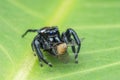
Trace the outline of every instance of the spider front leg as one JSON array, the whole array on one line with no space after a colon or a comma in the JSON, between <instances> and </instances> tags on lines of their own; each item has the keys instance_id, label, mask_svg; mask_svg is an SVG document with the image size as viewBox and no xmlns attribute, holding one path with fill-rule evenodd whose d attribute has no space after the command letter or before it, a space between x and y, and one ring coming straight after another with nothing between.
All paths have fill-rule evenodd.
<instances>
[{"instance_id":1,"label":"spider front leg","mask_svg":"<svg viewBox=\"0 0 120 80\"><path fill-rule=\"evenodd\" d=\"M34 56L36 56L34 46L34 41L32 41L31 46L33 53L34 51Z\"/></svg>"},{"instance_id":2,"label":"spider front leg","mask_svg":"<svg viewBox=\"0 0 120 80\"><path fill-rule=\"evenodd\" d=\"M75 56L75 63L78 63L78 54L80 50L81 44L81 42L77 34L73 29L69 28L69 30L68 28L66 32L62 34L62 37L63 41L67 43L69 47L69 45L70 45Z\"/></svg>"},{"instance_id":3,"label":"spider front leg","mask_svg":"<svg viewBox=\"0 0 120 80\"><path fill-rule=\"evenodd\" d=\"M33 42L33 47L36 52L37 55L40 62L41 67L42 65L41 61L42 61L51 67L52 67L52 64L44 59L44 57L40 49L40 45L41 46L39 41L36 37Z\"/></svg>"}]
</instances>

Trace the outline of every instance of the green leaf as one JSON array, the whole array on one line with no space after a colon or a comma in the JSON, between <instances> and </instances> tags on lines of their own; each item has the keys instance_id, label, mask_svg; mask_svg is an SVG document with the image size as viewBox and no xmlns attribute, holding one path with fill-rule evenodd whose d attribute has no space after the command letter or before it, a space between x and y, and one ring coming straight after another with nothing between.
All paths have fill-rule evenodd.
<instances>
[{"instance_id":1,"label":"green leaf","mask_svg":"<svg viewBox=\"0 0 120 80\"><path fill-rule=\"evenodd\" d=\"M115 80L119 79L120 71L120 42L119 38L120 30L120 20L119 16L120 12L120 1L118 0L82 0L26 0L1 0L0 3L0 59L0 79L5 80L80 80L107 80L105 79L111 80ZM59 26L60 32L64 32L67 28L73 28L77 33L80 38L85 38L85 40L83 40L81 50L79 54L79 64L75 64L74 61L74 55L71 50L71 48L68 49L69 53L70 61L66 64L64 63L60 60L52 56L44 54L48 61L49 59L53 65L53 69L48 66L44 64L44 67L40 67L39 64L37 57L34 57L30 45L33 39L36 34L28 34L24 39L20 37L28 28L37 29L44 27L42 26L53 26L51 25L55 25Z\"/></svg>"}]
</instances>

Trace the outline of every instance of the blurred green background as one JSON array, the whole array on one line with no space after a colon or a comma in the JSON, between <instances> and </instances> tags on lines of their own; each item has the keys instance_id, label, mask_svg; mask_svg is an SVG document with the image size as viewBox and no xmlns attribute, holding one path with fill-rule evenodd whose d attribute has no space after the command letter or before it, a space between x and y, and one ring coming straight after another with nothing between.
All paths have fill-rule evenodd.
<instances>
[{"instance_id":1,"label":"blurred green background","mask_svg":"<svg viewBox=\"0 0 120 80\"><path fill-rule=\"evenodd\" d=\"M120 36L119 38L120 32L120 0L0 0L0 80L116 80L120 79ZM65 64L59 60L53 57L46 56L47 60L52 62L53 64L53 68L51 68L44 64L44 67L40 68L38 60L37 57L34 57L30 45L32 40L36 34L36 33L31 34L33 33L27 35L23 40L21 36L28 28L37 29L44 27L45 26L52 26L55 25L59 26L60 32L62 32L71 27L72 28L76 31L80 38L85 38L85 39L82 43L82 47L79 56L79 64L75 64L74 61L74 56L69 47L70 61L66 64Z\"/></svg>"}]
</instances>

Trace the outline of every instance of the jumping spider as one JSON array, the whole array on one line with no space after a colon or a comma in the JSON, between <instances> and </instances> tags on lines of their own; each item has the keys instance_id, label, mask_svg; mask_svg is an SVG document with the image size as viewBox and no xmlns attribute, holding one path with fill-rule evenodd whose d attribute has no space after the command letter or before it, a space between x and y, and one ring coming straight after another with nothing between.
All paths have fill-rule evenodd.
<instances>
[{"instance_id":1,"label":"jumping spider","mask_svg":"<svg viewBox=\"0 0 120 80\"><path fill-rule=\"evenodd\" d=\"M81 42L78 36L74 30L70 28L67 29L66 32L64 32L60 35L59 31L57 26L53 26L51 27L44 27L40 29L29 29L22 35L22 39L28 32L36 32L38 33L34 38L31 44L32 48L32 50L36 52L37 55L40 62L41 67L42 65L41 61L42 63L42 61L51 67L52 67L52 64L50 62L46 61L42 53L41 49L45 50L46 51L52 55L57 56L65 54L67 50L67 47L71 46L73 52L75 56L75 63L78 63L78 54L80 50L81 44Z\"/></svg>"}]
</instances>

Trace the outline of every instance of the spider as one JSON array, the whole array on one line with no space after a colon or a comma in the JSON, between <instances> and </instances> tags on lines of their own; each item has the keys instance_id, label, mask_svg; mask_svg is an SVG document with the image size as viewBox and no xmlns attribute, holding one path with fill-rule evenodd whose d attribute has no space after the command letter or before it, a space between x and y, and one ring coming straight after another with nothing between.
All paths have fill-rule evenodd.
<instances>
[{"instance_id":1,"label":"spider","mask_svg":"<svg viewBox=\"0 0 120 80\"><path fill-rule=\"evenodd\" d=\"M59 56L65 54L67 52L67 48L70 47L72 48L72 52L74 53L75 63L78 63L78 54L80 50L81 44L81 42L77 34L73 29L69 28L65 31L67 32L63 32L60 36L60 34L59 30L57 26L51 26L47 27L44 27L40 29L30 29L26 30L26 32L22 35L22 39L28 32L37 32L37 34L34 38L31 44L31 45L33 52L35 52L38 57L40 64L41 68L43 66L42 62L46 63L48 66L52 67L52 64L45 59L43 54L42 51L42 50L46 51L50 54L54 56Z\"/></svg>"}]
</instances>

